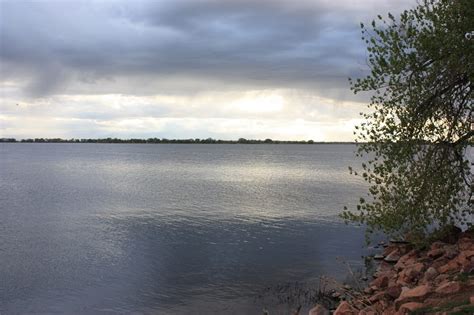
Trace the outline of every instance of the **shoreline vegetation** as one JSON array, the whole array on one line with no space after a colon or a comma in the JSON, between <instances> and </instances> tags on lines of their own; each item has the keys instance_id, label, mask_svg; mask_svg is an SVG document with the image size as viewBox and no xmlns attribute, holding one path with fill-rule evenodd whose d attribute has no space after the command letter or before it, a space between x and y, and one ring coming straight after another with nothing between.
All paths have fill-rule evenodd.
<instances>
[{"instance_id":1,"label":"shoreline vegetation","mask_svg":"<svg viewBox=\"0 0 474 315\"><path fill-rule=\"evenodd\" d=\"M112 138L98 138L94 139L90 138L85 138L79 139L73 138L69 139L55 138L34 138L20 139L18 140L14 138L0 138L0 143L108 143L112 144L116 143L123 144L165 144L169 143L184 144L358 144L355 142L331 142L307 140L273 140L268 138L263 140L259 139L250 139L240 138L237 140L226 140L209 138L203 139L198 138L180 139L154 138L149 138L145 139L139 138L122 139L118 138Z\"/></svg>"}]
</instances>

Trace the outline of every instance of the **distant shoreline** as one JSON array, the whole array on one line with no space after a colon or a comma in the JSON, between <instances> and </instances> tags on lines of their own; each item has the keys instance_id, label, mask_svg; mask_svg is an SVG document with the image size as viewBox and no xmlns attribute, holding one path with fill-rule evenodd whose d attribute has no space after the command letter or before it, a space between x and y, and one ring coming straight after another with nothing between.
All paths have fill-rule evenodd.
<instances>
[{"instance_id":1,"label":"distant shoreline","mask_svg":"<svg viewBox=\"0 0 474 315\"><path fill-rule=\"evenodd\" d=\"M355 142L325 142L309 140L292 141L267 139L263 140L253 139L247 139L241 138L237 140L225 140L209 138L203 139L195 138L197 139L168 139L164 138L132 139L105 138L93 139L79 139L71 138L73 139L50 138L31 138L18 140L14 138L0 138L0 143L95 143L118 144L304 144L308 145L317 144L358 144Z\"/></svg>"}]
</instances>

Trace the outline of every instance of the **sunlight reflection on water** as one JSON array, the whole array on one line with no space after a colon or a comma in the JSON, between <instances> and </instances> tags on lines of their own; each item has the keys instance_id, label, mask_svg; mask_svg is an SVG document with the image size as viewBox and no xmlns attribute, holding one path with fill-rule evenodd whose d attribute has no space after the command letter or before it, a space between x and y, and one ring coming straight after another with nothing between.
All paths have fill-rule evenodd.
<instances>
[{"instance_id":1,"label":"sunlight reflection on water","mask_svg":"<svg viewBox=\"0 0 474 315\"><path fill-rule=\"evenodd\" d=\"M345 274L344 267L335 260L342 255L351 261L361 263L363 236L361 230L341 224L336 217L344 205L352 205L365 190L362 183L348 174L346 166L354 164L353 145L170 145L0 144L2 167L0 183L1 193L0 251L5 254L0 262L1 290L0 312L128 312L132 311L180 314L195 311L207 313L226 311L260 314L263 304L254 298L263 288L288 282L315 279L323 273L340 277Z\"/></svg>"}]
</instances>

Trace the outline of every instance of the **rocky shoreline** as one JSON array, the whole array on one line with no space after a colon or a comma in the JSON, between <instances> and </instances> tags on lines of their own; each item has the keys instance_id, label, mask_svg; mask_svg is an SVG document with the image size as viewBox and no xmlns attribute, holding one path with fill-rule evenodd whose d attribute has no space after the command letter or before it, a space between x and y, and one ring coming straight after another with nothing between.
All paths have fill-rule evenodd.
<instances>
[{"instance_id":1,"label":"rocky shoreline","mask_svg":"<svg viewBox=\"0 0 474 315\"><path fill-rule=\"evenodd\" d=\"M365 289L336 292L336 296L341 296L341 300L334 311L329 311L322 305L317 305L309 311L309 315L372 315L381 314L385 315L420 314L474 314L474 231L459 232L441 241L433 242L428 248L419 249L407 242L390 242L384 249L382 254L373 257L379 261L373 279Z\"/></svg>"}]
</instances>

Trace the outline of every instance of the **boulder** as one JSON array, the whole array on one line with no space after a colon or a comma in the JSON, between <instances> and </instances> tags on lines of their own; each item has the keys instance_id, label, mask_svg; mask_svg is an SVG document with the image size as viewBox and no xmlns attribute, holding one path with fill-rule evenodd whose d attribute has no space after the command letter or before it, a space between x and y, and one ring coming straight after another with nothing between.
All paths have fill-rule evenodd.
<instances>
[{"instance_id":1,"label":"boulder","mask_svg":"<svg viewBox=\"0 0 474 315\"><path fill-rule=\"evenodd\" d=\"M407 284L412 283L415 279L420 278L421 275L424 268L424 264L422 263L416 263L406 267L400 272L399 277L397 282L401 284Z\"/></svg>"},{"instance_id":2,"label":"boulder","mask_svg":"<svg viewBox=\"0 0 474 315\"><path fill-rule=\"evenodd\" d=\"M459 252L455 245L448 245L450 246L445 246L444 249L445 252L443 256L444 257L448 259L452 259L458 255L459 253Z\"/></svg>"},{"instance_id":3,"label":"boulder","mask_svg":"<svg viewBox=\"0 0 474 315\"><path fill-rule=\"evenodd\" d=\"M344 302L341 302L333 314L334 315L357 315L357 313L347 301L342 301Z\"/></svg>"},{"instance_id":4,"label":"boulder","mask_svg":"<svg viewBox=\"0 0 474 315\"><path fill-rule=\"evenodd\" d=\"M437 277L439 273L438 272L435 268L431 267L429 267L426 271L424 275L424 280L429 281L430 281L436 278L436 275Z\"/></svg>"},{"instance_id":5,"label":"boulder","mask_svg":"<svg viewBox=\"0 0 474 315\"><path fill-rule=\"evenodd\" d=\"M366 308L364 309L360 311L359 311L358 315L377 315L377 314L373 309L369 308Z\"/></svg>"},{"instance_id":6,"label":"boulder","mask_svg":"<svg viewBox=\"0 0 474 315\"><path fill-rule=\"evenodd\" d=\"M445 295L446 294L453 294L458 292L461 290L461 286L459 282L450 281L442 284L437 288L435 290L436 293Z\"/></svg>"},{"instance_id":7,"label":"boulder","mask_svg":"<svg viewBox=\"0 0 474 315\"><path fill-rule=\"evenodd\" d=\"M419 300L423 300L432 290L431 286L427 285L421 285L411 289L402 289L402 291L399 297L395 302L396 306L399 306L405 303L411 302Z\"/></svg>"},{"instance_id":8,"label":"boulder","mask_svg":"<svg viewBox=\"0 0 474 315\"><path fill-rule=\"evenodd\" d=\"M438 268L438 272L442 274L451 272L456 271L458 271L460 268L460 264L458 264L458 260L456 259L452 259L454 260L450 260L449 262L442 266Z\"/></svg>"},{"instance_id":9,"label":"boulder","mask_svg":"<svg viewBox=\"0 0 474 315\"><path fill-rule=\"evenodd\" d=\"M385 292L381 291L383 292L379 292L369 297L369 302L373 303L372 304L376 302L384 299L385 297Z\"/></svg>"},{"instance_id":10,"label":"boulder","mask_svg":"<svg viewBox=\"0 0 474 315\"><path fill-rule=\"evenodd\" d=\"M462 250L458 257L462 259L466 259L468 260L472 257L474 257L474 250L464 250L463 252Z\"/></svg>"},{"instance_id":11,"label":"boulder","mask_svg":"<svg viewBox=\"0 0 474 315\"><path fill-rule=\"evenodd\" d=\"M469 269L473 268L471 267L472 263L471 260L474 260L474 251L463 251L454 259L459 266L461 271L469 273Z\"/></svg>"},{"instance_id":12,"label":"boulder","mask_svg":"<svg viewBox=\"0 0 474 315\"><path fill-rule=\"evenodd\" d=\"M437 259L432 263L431 262L431 267L432 267L436 269L437 269L442 266L449 262L449 259L448 259L444 257L441 257Z\"/></svg>"},{"instance_id":13,"label":"boulder","mask_svg":"<svg viewBox=\"0 0 474 315\"><path fill-rule=\"evenodd\" d=\"M442 248L434 248L436 249L431 249L431 250L427 252L427 256L433 259L435 259L444 255L445 254L445 250Z\"/></svg>"},{"instance_id":14,"label":"boulder","mask_svg":"<svg viewBox=\"0 0 474 315\"><path fill-rule=\"evenodd\" d=\"M392 266L391 264L384 261L382 261L377 268L375 274L374 272L374 277L376 278L381 275L385 273L393 270Z\"/></svg>"},{"instance_id":15,"label":"boulder","mask_svg":"<svg viewBox=\"0 0 474 315\"><path fill-rule=\"evenodd\" d=\"M469 300L471 305L474 305L474 295L472 296L471 296Z\"/></svg>"},{"instance_id":16,"label":"boulder","mask_svg":"<svg viewBox=\"0 0 474 315\"><path fill-rule=\"evenodd\" d=\"M406 313L415 311L416 310L423 307L424 305L423 303L415 302L407 302L409 303L402 304L399 309L402 312L406 312Z\"/></svg>"},{"instance_id":17,"label":"boulder","mask_svg":"<svg viewBox=\"0 0 474 315\"><path fill-rule=\"evenodd\" d=\"M309 315L329 315L330 313L325 307L319 304L316 305L316 306L309 311Z\"/></svg>"},{"instance_id":18,"label":"boulder","mask_svg":"<svg viewBox=\"0 0 474 315\"><path fill-rule=\"evenodd\" d=\"M459 250L463 251L468 250L474 250L474 240L468 237L463 237L459 239L457 243Z\"/></svg>"},{"instance_id":19,"label":"boulder","mask_svg":"<svg viewBox=\"0 0 474 315\"><path fill-rule=\"evenodd\" d=\"M374 291L371 287L367 287L366 288L365 287L363 291L365 294L369 294L368 295L373 293Z\"/></svg>"},{"instance_id":20,"label":"boulder","mask_svg":"<svg viewBox=\"0 0 474 315\"><path fill-rule=\"evenodd\" d=\"M389 305L391 306L386 307L383 312L382 315L392 315L396 313L396 310L394 305Z\"/></svg>"},{"instance_id":21,"label":"boulder","mask_svg":"<svg viewBox=\"0 0 474 315\"><path fill-rule=\"evenodd\" d=\"M402 290L400 297L400 299L417 298L422 298L426 296L427 294L431 292L431 287L428 285L421 285L414 288L405 290Z\"/></svg>"},{"instance_id":22,"label":"boulder","mask_svg":"<svg viewBox=\"0 0 474 315\"><path fill-rule=\"evenodd\" d=\"M471 259L472 260L463 262L462 266L461 267L461 272L470 274L473 273L474 273L474 261L471 257Z\"/></svg>"},{"instance_id":23,"label":"boulder","mask_svg":"<svg viewBox=\"0 0 474 315\"><path fill-rule=\"evenodd\" d=\"M397 299L400 295L402 290L400 285L396 285L388 287L385 291L386 294L393 299Z\"/></svg>"},{"instance_id":24,"label":"boulder","mask_svg":"<svg viewBox=\"0 0 474 315\"><path fill-rule=\"evenodd\" d=\"M370 286L374 286L378 288L379 289L387 287L389 282L389 275L385 273L386 274L383 274L378 277L370 283Z\"/></svg>"},{"instance_id":25,"label":"boulder","mask_svg":"<svg viewBox=\"0 0 474 315\"><path fill-rule=\"evenodd\" d=\"M408 253L402 256L395 265L394 268L397 270L401 270L405 267L409 265L415 264L417 261L417 252L414 250L413 250Z\"/></svg>"},{"instance_id":26,"label":"boulder","mask_svg":"<svg viewBox=\"0 0 474 315\"><path fill-rule=\"evenodd\" d=\"M448 278L449 280L449 275L445 274L438 274L440 275L436 276L435 281L436 283L440 283L445 282Z\"/></svg>"}]
</instances>

